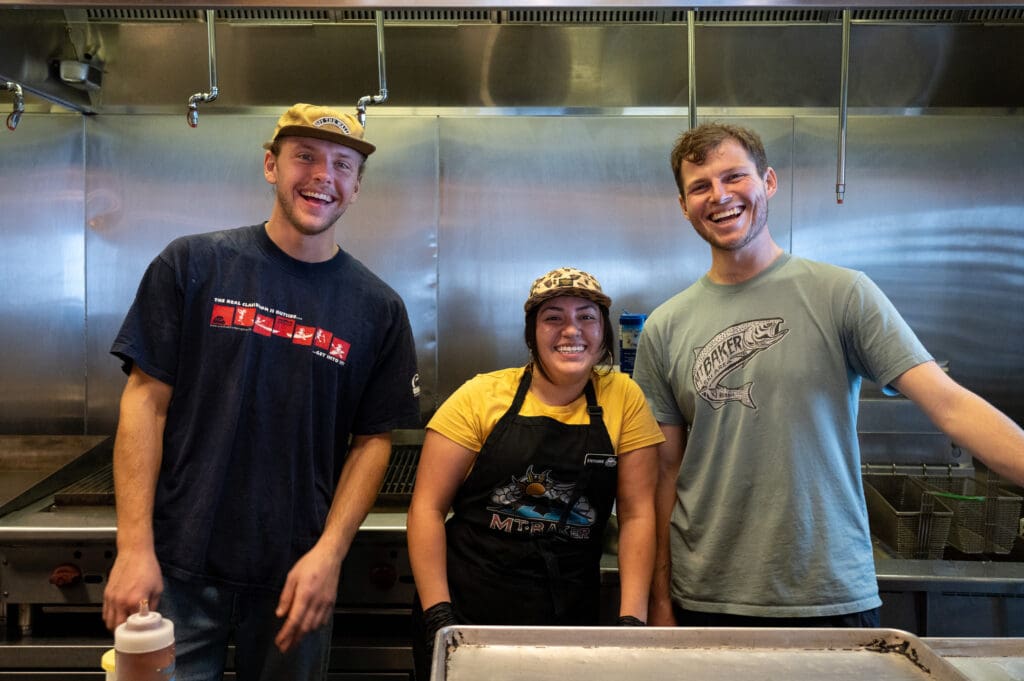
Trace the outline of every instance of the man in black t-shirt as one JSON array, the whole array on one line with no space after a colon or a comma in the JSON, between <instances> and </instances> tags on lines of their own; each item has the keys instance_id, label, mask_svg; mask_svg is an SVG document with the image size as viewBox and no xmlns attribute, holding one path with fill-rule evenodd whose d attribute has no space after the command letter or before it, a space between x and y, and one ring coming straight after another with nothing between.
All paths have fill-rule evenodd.
<instances>
[{"instance_id":1,"label":"man in black t-shirt","mask_svg":"<svg viewBox=\"0 0 1024 681\"><path fill-rule=\"evenodd\" d=\"M236 678L321 679L326 669L333 611L342 562L380 487L390 454L390 430L419 426L418 383L413 336L401 297L336 243L335 224L358 196L366 156L374 151L355 115L299 103L281 116L264 159L263 175L276 191L270 218L263 224L176 239L150 264L111 351L124 362L128 380L122 398L114 454L118 554L105 591L104 620L112 630L145 601L176 624L178 679L221 679L228 640L236 643Z\"/></svg>"}]
</instances>

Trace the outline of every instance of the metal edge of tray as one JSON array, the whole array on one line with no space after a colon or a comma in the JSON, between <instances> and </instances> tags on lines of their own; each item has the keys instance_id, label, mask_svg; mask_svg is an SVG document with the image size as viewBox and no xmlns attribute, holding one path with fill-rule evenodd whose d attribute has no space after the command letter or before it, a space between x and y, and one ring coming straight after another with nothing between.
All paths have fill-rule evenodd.
<instances>
[{"instance_id":1,"label":"metal edge of tray","mask_svg":"<svg viewBox=\"0 0 1024 681\"><path fill-rule=\"evenodd\" d=\"M931 679L938 681L968 681L968 677L914 634L898 629L772 628L718 628L658 627L631 628L615 627L534 627L470 626L447 626L438 632L435 644L435 654L432 665L431 681L442 681L446 679L452 653L462 646L488 646L557 647L584 649L607 648L631 648L696 649L721 648L737 650L777 650L798 652L837 650L862 650L899 655L906 658Z\"/></svg>"}]
</instances>

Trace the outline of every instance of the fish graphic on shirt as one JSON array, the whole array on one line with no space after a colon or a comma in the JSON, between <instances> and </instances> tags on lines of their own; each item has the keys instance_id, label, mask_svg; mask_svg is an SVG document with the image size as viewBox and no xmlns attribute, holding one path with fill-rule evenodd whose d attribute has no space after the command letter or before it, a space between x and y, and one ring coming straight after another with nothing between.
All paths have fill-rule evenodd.
<instances>
[{"instance_id":1,"label":"fish graphic on shirt","mask_svg":"<svg viewBox=\"0 0 1024 681\"><path fill-rule=\"evenodd\" d=\"M728 402L737 401L750 408L756 408L751 396L752 381L736 389L721 385L728 375L746 364L757 354L778 343L790 330L780 328L784 321L781 317L746 321L726 328L701 347L694 349L695 359L692 374L695 391L715 409L719 409Z\"/></svg>"}]
</instances>

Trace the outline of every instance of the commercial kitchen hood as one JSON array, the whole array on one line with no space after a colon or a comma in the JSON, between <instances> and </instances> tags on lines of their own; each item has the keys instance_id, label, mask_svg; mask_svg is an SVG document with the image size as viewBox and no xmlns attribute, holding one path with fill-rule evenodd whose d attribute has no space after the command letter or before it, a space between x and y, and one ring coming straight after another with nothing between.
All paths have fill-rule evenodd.
<instances>
[{"instance_id":1,"label":"commercial kitchen hood","mask_svg":"<svg viewBox=\"0 0 1024 681\"><path fill-rule=\"evenodd\" d=\"M832 108L838 106L842 8L852 8L853 26L850 44L849 106L855 109L920 110L966 107L1014 110L1024 104L1024 4L995 2L976 4L809 3L794 1L757 7L738 2L714 2L688 8L667 2L547 2L542 6L510 2L436 2L426 9L418 2L329 2L310 7L294 3L220 2L214 14L221 93L205 110L225 112L284 106L307 99L344 104L376 90L378 74L375 21L379 11L386 29L390 108L468 107L563 111L686 107L688 103L687 12L694 9L697 103L707 110L771 107ZM206 86L208 50L206 8L189 1L118 6L89 2L0 2L0 80L21 84L30 111L66 108L86 113L182 113L190 94ZM0 91L0 112L11 102Z\"/></svg>"}]
</instances>

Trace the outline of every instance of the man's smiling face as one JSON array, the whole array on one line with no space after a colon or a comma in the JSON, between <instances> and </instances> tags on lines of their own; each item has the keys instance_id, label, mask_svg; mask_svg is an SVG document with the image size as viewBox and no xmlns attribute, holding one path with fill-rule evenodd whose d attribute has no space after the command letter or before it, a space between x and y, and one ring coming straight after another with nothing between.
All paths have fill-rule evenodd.
<instances>
[{"instance_id":1,"label":"man's smiling face","mask_svg":"<svg viewBox=\"0 0 1024 681\"><path fill-rule=\"evenodd\" d=\"M360 186L359 171L365 159L361 153L349 147L320 139L304 137L286 137L281 139L280 150L276 157L269 151L265 158L265 177L276 189L276 199L286 220L301 234L311 236L322 233L331 227L357 198Z\"/></svg>"},{"instance_id":2,"label":"man's smiling face","mask_svg":"<svg viewBox=\"0 0 1024 681\"><path fill-rule=\"evenodd\" d=\"M680 170L686 198L680 196L680 203L685 215L699 235L714 248L727 251L739 251L766 232L768 214L767 201L776 191L777 183L774 169L768 168L763 178L758 174L756 165L742 145L732 139L727 139L709 153L702 165L683 160Z\"/></svg>"}]
</instances>

